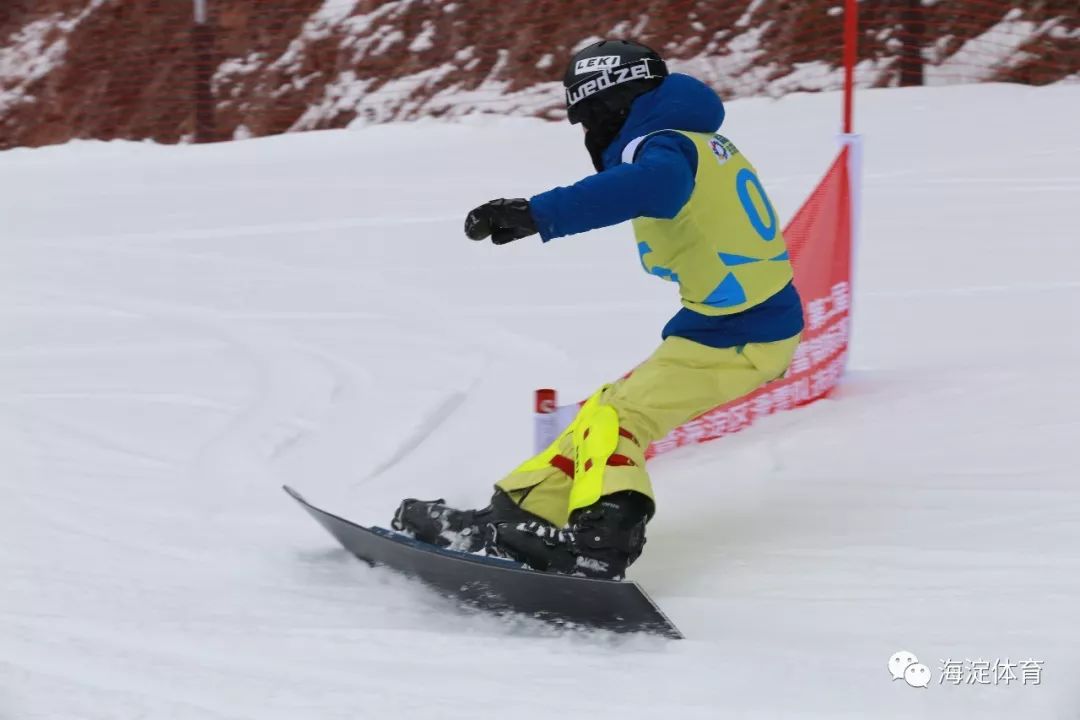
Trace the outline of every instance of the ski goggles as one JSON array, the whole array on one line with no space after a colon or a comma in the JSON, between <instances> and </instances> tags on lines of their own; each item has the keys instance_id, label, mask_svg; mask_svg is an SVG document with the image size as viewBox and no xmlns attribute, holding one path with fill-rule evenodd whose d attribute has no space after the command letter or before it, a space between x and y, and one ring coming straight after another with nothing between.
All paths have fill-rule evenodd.
<instances>
[{"instance_id":1,"label":"ski goggles","mask_svg":"<svg viewBox=\"0 0 1080 720\"><path fill-rule=\"evenodd\" d=\"M669 74L666 65L661 59L644 58L632 62L606 69L597 74L577 82L565 89L568 119L573 125L582 121L581 102L609 88L639 80L664 78Z\"/></svg>"}]
</instances>

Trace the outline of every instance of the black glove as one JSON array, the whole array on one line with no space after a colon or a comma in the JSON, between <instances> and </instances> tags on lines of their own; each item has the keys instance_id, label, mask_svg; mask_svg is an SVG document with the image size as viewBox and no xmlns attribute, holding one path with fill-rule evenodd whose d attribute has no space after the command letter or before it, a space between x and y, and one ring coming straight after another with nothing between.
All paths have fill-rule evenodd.
<instances>
[{"instance_id":1,"label":"black glove","mask_svg":"<svg viewBox=\"0 0 1080 720\"><path fill-rule=\"evenodd\" d=\"M500 245L537 233L538 229L531 212L528 200L521 198L492 200L470 211L465 220L465 235L474 240L482 240L491 235L493 244Z\"/></svg>"}]
</instances>

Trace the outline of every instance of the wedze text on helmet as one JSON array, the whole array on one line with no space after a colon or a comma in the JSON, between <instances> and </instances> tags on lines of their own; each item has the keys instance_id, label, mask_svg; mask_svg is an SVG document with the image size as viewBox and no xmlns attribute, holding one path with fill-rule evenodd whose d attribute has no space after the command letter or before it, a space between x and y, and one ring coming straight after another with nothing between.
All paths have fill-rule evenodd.
<instances>
[{"instance_id":1,"label":"wedze text on helmet","mask_svg":"<svg viewBox=\"0 0 1080 720\"><path fill-rule=\"evenodd\" d=\"M571 106L599 91L628 81L658 77L650 72L649 60L645 59L630 65L608 69L596 77L567 89L567 107Z\"/></svg>"}]
</instances>

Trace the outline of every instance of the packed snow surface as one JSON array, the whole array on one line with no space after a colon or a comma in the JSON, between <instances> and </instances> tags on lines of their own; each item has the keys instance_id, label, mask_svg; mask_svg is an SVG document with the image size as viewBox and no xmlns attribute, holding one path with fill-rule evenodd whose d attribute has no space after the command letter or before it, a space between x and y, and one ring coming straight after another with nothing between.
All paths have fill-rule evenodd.
<instances>
[{"instance_id":1,"label":"packed snow surface","mask_svg":"<svg viewBox=\"0 0 1080 720\"><path fill-rule=\"evenodd\" d=\"M1078 236L1080 86L986 86L861 92L857 120L867 139L863 241L858 249L851 370L835 398L766 420L738 435L659 458L651 465L660 504L644 556L630 571L689 637L683 641L554 630L533 622L468 614L400 577L353 560L278 488L289 482L317 503L363 523L385 523L401 497L444 497L460 505L484 503L492 482L529 452L532 388L551 385L575 400L648 355L676 304L674 288L642 273L628 226L541 244L535 237L500 248L463 238L463 213L488 198L529 195L589 172L578 129L526 119L420 122L199 146L83 142L0 154L0 579L0 719L9 720L440 718L1077 718L1080 711L1080 382L1080 247ZM841 99L819 94L731 103L724 131L753 159L780 213L789 218L832 159ZM947 661L1041 661L1039 682L939 683ZM934 676L925 690L891 678L886 661L899 649L916 654Z\"/></svg>"}]
</instances>

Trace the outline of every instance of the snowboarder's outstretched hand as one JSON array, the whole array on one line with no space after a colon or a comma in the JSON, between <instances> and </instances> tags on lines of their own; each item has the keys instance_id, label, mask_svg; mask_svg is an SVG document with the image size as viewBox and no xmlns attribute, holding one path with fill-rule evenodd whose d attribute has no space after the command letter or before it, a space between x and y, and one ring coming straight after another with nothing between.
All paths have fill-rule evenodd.
<instances>
[{"instance_id":1,"label":"snowboarder's outstretched hand","mask_svg":"<svg viewBox=\"0 0 1080 720\"><path fill-rule=\"evenodd\" d=\"M494 244L501 245L537 233L538 230L530 209L529 200L521 198L492 200L470 211L465 220L465 235L474 240L482 240L490 236Z\"/></svg>"}]
</instances>

